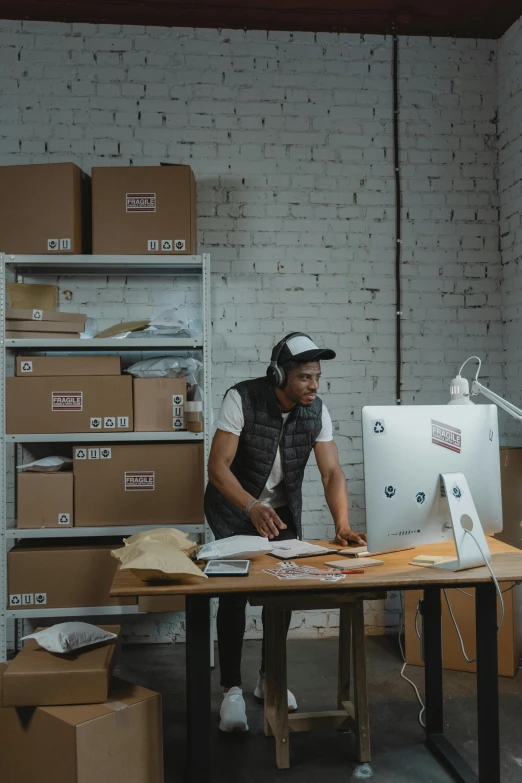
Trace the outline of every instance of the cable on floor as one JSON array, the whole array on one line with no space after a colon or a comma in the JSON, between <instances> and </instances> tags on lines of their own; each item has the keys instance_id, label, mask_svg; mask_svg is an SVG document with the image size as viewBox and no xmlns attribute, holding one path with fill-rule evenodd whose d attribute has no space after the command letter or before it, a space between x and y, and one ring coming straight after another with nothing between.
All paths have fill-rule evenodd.
<instances>
[{"instance_id":1,"label":"cable on floor","mask_svg":"<svg viewBox=\"0 0 522 783\"><path fill-rule=\"evenodd\" d=\"M399 634L399 645L402 658L403 664L400 674L400 677L410 684L415 693L421 709L418 716L418 721L422 728L426 728L426 724L423 721L423 715L425 711L425 706L420 695L417 685L404 674L407 664L402 642L402 634L404 626L404 620L405 616L403 596L402 592L400 592L401 610L401 622Z\"/></svg>"}]
</instances>

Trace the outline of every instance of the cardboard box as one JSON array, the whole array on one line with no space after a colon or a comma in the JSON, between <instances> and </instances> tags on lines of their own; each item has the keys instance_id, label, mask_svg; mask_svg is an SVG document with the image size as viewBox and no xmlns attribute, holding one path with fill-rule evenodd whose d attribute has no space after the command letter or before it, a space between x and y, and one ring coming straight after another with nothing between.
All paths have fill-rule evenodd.
<instances>
[{"instance_id":1,"label":"cardboard box","mask_svg":"<svg viewBox=\"0 0 522 783\"><path fill-rule=\"evenodd\" d=\"M187 384L185 379L177 378L133 378L134 409L134 425L135 431L152 432L165 432L185 429L184 411L187 391Z\"/></svg>"},{"instance_id":2,"label":"cardboard box","mask_svg":"<svg viewBox=\"0 0 522 783\"><path fill-rule=\"evenodd\" d=\"M68 322L72 323L85 324L88 315L77 313L70 313L37 309L18 308L6 307L6 319L10 320L31 321L44 322L48 321L57 322ZM35 325L31 324L31 328Z\"/></svg>"},{"instance_id":3,"label":"cardboard box","mask_svg":"<svg viewBox=\"0 0 522 783\"><path fill-rule=\"evenodd\" d=\"M22 540L7 553L9 608L51 608L85 606L131 605L136 603L135 598L114 598L110 596L110 590L118 562L110 555L111 549L122 547L122 539L76 539L73 545L65 539L44 539Z\"/></svg>"},{"instance_id":4,"label":"cardboard box","mask_svg":"<svg viewBox=\"0 0 522 783\"><path fill-rule=\"evenodd\" d=\"M58 286L42 284L26 284L24 283L6 282L7 299L9 308L26 310L56 311L58 299Z\"/></svg>"},{"instance_id":5,"label":"cardboard box","mask_svg":"<svg viewBox=\"0 0 522 783\"><path fill-rule=\"evenodd\" d=\"M133 431L132 377L126 376L65 376L61 377L20 377L8 378L6 382L6 423L8 433L55 433L119 431Z\"/></svg>"},{"instance_id":6,"label":"cardboard box","mask_svg":"<svg viewBox=\"0 0 522 783\"><path fill-rule=\"evenodd\" d=\"M89 179L74 163L50 163L0 167L0 247L8 254L80 253L89 251Z\"/></svg>"},{"instance_id":7,"label":"cardboard box","mask_svg":"<svg viewBox=\"0 0 522 783\"><path fill-rule=\"evenodd\" d=\"M195 422L187 423L186 427L187 431L195 433L200 433L204 432L204 425L203 421L197 421L199 422Z\"/></svg>"},{"instance_id":8,"label":"cardboard box","mask_svg":"<svg viewBox=\"0 0 522 783\"><path fill-rule=\"evenodd\" d=\"M503 525L503 530L497 534L496 538L517 548L522 548L522 530L521 526L522 518L522 448L500 448L500 455Z\"/></svg>"},{"instance_id":9,"label":"cardboard box","mask_svg":"<svg viewBox=\"0 0 522 783\"><path fill-rule=\"evenodd\" d=\"M55 332L19 331L6 331L5 335L6 339L52 339L80 339L80 332Z\"/></svg>"},{"instance_id":10,"label":"cardboard box","mask_svg":"<svg viewBox=\"0 0 522 783\"><path fill-rule=\"evenodd\" d=\"M3 677L3 707L10 707L91 704L106 702L113 670L119 648L119 637L97 646L84 648L70 654L53 654L40 647L36 640L29 638L22 649L10 664ZM99 626L104 630L119 635L121 626Z\"/></svg>"},{"instance_id":11,"label":"cardboard box","mask_svg":"<svg viewBox=\"0 0 522 783\"><path fill-rule=\"evenodd\" d=\"M203 524L204 455L202 442L173 444L115 445L105 449L106 455L101 459L101 450L90 459L92 449L86 446L73 447L75 486L75 526L135 525Z\"/></svg>"},{"instance_id":12,"label":"cardboard box","mask_svg":"<svg viewBox=\"0 0 522 783\"><path fill-rule=\"evenodd\" d=\"M17 478L17 528L42 528L73 527L73 476L72 472L43 473L39 472L19 472Z\"/></svg>"},{"instance_id":13,"label":"cardboard box","mask_svg":"<svg viewBox=\"0 0 522 783\"><path fill-rule=\"evenodd\" d=\"M22 320L6 320L6 331L23 333L24 332L42 333L41 337L47 337L49 332L60 333L80 333L85 331L85 324L77 321L70 322L68 321L46 321L30 320L26 321ZM22 337L21 333L19 336Z\"/></svg>"},{"instance_id":14,"label":"cardboard box","mask_svg":"<svg viewBox=\"0 0 522 783\"><path fill-rule=\"evenodd\" d=\"M113 678L109 697L106 704L50 707L39 707L32 709L0 708L0 766L3 783L115 783L163 783L162 710L160 694ZM3 671L10 667L0 663L0 690Z\"/></svg>"},{"instance_id":15,"label":"cardboard box","mask_svg":"<svg viewBox=\"0 0 522 783\"><path fill-rule=\"evenodd\" d=\"M505 612L503 624L498 634L498 675L512 677L516 674L522 649L522 598L520 586L503 593ZM460 630L468 657L474 658L476 651L475 628L475 600L454 589L447 589L447 593L455 618ZM476 663L469 664L463 656L459 639L443 596L442 608L443 668L457 671L476 672ZM423 596L423 591L408 590L404 592L405 608L405 651L407 664L423 666L422 645L415 632L415 618L417 603ZM504 582L501 589L505 591L514 584ZM466 588L466 592L474 596L475 588ZM421 627L421 617L416 621L420 633ZM497 614L499 615L499 603L497 598Z\"/></svg>"},{"instance_id":16,"label":"cardboard box","mask_svg":"<svg viewBox=\"0 0 522 783\"><path fill-rule=\"evenodd\" d=\"M16 359L16 376L104 376L116 376L121 375L121 356L82 356L74 355L72 356L32 356L24 357L19 355Z\"/></svg>"},{"instance_id":17,"label":"cardboard box","mask_svg":"<svg viewBox=\"0 0 522 783\"><path fill-rule=\"evenodd\" d=\"M180 595L159 595L155 596L138 596L138 612L155 612L162 613L185 612L185 597Z\"/></svg>"},{"instance_id":18,"label":"cardboard box","mask_svg":"<svg viewBox=\"0 0 522 783\"><path fill-rule=\"evenodd\" d=\"M196 225L196 187L193 173L189 166L181 165L168 166L94 167L92 173L93 254L195 254L197 250Z\"/></svg>"}]
</instances>

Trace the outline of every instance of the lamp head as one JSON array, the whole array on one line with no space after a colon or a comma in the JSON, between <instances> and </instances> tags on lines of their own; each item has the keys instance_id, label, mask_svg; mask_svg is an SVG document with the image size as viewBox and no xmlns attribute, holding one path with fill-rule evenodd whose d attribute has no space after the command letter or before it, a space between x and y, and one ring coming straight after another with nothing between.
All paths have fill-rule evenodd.
<instances>
[{"instance_id":1,"label":"lamp head","mask_svg":"<svg viewBox=\"0 0 522 783\"><path fill-rule=\"evenodd\" d=\"M462 377L460 373L451 381L450 390L450 401L446 404L451 405L472 405L476 404L470 399L470 394L469 383L467 379Z\"/></svg>"}]
</instances>

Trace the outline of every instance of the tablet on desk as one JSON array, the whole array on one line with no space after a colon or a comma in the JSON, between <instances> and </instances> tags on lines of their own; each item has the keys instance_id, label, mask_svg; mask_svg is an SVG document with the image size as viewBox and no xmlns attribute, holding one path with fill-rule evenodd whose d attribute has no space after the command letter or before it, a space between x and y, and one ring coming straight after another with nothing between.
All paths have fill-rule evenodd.
<instances>
[{"instance_id":1,"label":"tablet on desk","mask_svg":"<svg viewBox=\"0 0 522 783\"><path fill-rule=\"evenodd\" d=\"M208 562L203 572L208 576L247 576L250 568L250 560L214 560Z\"/></svg>"}]
</instances>

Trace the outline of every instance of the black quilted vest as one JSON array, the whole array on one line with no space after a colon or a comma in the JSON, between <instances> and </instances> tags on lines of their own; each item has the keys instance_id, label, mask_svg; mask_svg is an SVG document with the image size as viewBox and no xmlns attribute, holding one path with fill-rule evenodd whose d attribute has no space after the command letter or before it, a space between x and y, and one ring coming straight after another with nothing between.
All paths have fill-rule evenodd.
<instances>
[{"instance_id":1,"label":"black quilted vest","mask_svg":"<svg viewBox=\"0 0 522 783\"><path fill-rule=\"evenodd\" d=\"M236 455L230 469L243 488L255 498L260 496L270 475L277 451L283 420L275 391L265 377L242 382L233 387L241 396L244 418L244 427L240 436ZM284 425L281 458L289 505L292 512L297 534L301 538L302 484L305 468L313 447L322 427L322 401L317 397L309 407L295 405ZM239 534L250 534L256 531L243 510L230 503L210 481L205 492L205 511L208 523L217 539Z\"/></svg>"}]
</instances>

